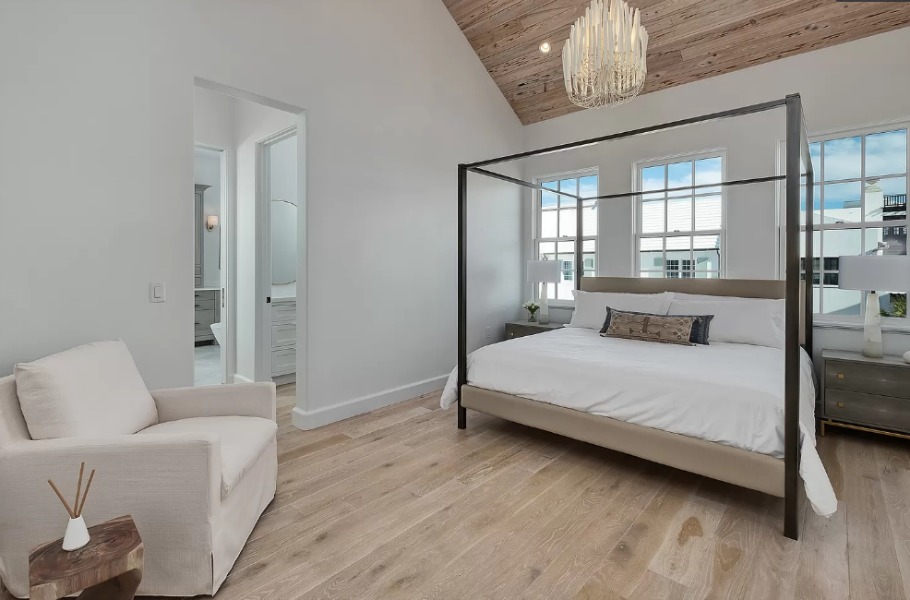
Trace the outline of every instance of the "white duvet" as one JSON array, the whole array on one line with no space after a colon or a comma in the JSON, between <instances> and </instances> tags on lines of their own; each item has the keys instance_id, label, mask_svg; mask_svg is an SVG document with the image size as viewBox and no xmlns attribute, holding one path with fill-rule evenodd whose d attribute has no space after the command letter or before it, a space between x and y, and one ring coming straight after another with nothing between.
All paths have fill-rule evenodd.
<instances>
[{"instance_id":1,"label":"white duvet","mask_svg":"<svg viewBox=\"0 0 910 600\"><path fill-rule=\"evenodd\" d=\"M781 458L784 454L784 350L747 344L713 343L709 345L685 346L600 337L595 329L567 328L482 347L468 357L468 380L471 385L740 448ZM815 447L814 388L811 359L802 352L800 413L801 447L800 473L815 513L826 516L834 513L838 502ZM456 371L452 372L442 395L441 406L448 409L456 400Z\"/></svg>"}]
</instances>

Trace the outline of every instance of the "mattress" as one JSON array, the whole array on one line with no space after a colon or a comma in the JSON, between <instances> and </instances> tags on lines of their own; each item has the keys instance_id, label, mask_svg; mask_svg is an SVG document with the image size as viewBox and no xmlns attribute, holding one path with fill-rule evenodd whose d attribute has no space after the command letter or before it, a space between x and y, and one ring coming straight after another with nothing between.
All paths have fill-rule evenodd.
<instances>
[{"instance_id":1,"label":"mattress","mask_svg":"<svg viewBox=\"0 0 910 600\"><path fill-rule=\"evenodd\" d=\"M468 381L471 385L739 448L780 458L784 456L784 350L744 344L716 343L694 347L601 337L594 329L566 328L486 346L472 353L468 359ZM815 447L815 390L811 358L803 351L801 355L800 416L801 444L800 473L806 485L807 495L817 513L827 516L836 511L836 498ZM452 372L440 400L444 409L456 402L456 371Z\"/></svg>"}]
</instances>

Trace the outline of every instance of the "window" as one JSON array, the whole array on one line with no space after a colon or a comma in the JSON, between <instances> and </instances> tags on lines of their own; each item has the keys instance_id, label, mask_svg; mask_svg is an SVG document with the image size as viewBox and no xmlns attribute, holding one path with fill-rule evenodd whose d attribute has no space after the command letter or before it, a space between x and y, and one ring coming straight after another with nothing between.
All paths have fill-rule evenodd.
<instances>
[{"instance_id":1,"label":"window","mask_svg":"<svg viewBox=\"0 0 910 600\"><path fill-rule=\"evenodd\" d=\"M637 202L637 224L636 228L637 268L640 277L697 278L719 278L722 271L723 209L723 187L697 187L698 186L721 183L723 179L723 155L716 153L709 153L668 161L641 163L636 165L638 190L643 191L682 188L675 191L644 193Z\"/></svg>"},{"instance_id":2,"label":"window","mask_svg":"<svg viewBox=\"0 0 910 600\"><path fill-rule=\"evenodd\" d=\"M547 190L539 190L535 224L534 246L539 260L557 260L561 262L562 282L548 286L548 300L572 300L575 275L575 243L582 242L584 276L595 276L596 270L597 200L583 201L583 230L579 236L577 231L577 204L575 198L554 193L563 192L584 197L596 197L598 193L598 176L594 173L583 173L543 179L538 182Z\"/></svg>"},{"instance_id":3,"label":"window","mask_svg":"<svg viewBox=\"0 0 910 600\"><path fill-rule=\"evenodd\" d=\"M814 309L817 314L860 317L864 310L864 292L839 289L839 256L866 254L907 254L907 175L908 169L907 128L890 128L864 131L813 138L810 148L816 184L813 191L814 255ZM906 294L881 293L880 298L881 316L906 317ZM801 204L801 223L805 224L805 189Z\"/></svg>"}]
</instances>

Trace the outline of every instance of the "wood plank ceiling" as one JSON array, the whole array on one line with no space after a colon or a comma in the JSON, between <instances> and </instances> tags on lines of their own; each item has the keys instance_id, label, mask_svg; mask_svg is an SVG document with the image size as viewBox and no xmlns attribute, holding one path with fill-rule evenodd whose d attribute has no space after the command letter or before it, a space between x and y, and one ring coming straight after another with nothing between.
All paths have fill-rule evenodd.
<instances>
[{"instance_id":1,"label":"wood plank ceiling","mask_svg":"<svg viewBox=\"0 0 910 600\"><path fill-rule=\"evenodd\" d=\"M834 0L628 0L630 5L641 8L643 23L649 33L648 75L644 94L910 25L910 4L890 2L838 2ZM571 24L582 14L591 0L443 0L486 68L523 123L530 124L580 110L568 101L562 78L561 52ZM539 44L549 41L553 48L547 56L539 52Z\"/></svg>"}]
</instances>

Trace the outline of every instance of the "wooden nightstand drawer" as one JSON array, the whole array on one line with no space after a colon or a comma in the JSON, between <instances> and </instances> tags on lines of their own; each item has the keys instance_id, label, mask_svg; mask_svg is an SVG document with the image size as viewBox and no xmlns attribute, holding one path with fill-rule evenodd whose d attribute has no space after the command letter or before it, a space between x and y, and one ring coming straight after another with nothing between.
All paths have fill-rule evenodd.
<instances>
[{"instance_id":1,"label":"wooden nightstand drawer","mask_svg":"<svg viewBox=\"0 0 910 600\"><path fill-rule=\"evenodd\" d=\"M829 394L836 389L899 398L910 399L910 369L880 365L862 364L864 363L829 360L825 362L825 384Z\"/></svg>"},{"instance_id":2,"label":"wooden nightstand drawer","mask_svg":"<svg viewBox=\"0 0 910 600\"><path fill-rule=\"evenodd\" d=\"M531 322L510 322L505 324L505 339L513 339L533 335L562 328L564 325L551 323L547 324L543 324Z\"/></svg>"},{"instance_id":3,"label":"wooden nightstand drawer","mask_svg":"<svg viewBox=\"0 0 910 600\"><path fill-rule=\"evenodd\" d=\"M825 394L825 414L826 418L894 431L910 432L910 400L899 398L839 390L828 388Z\"/></svg>"}]
</instances>

